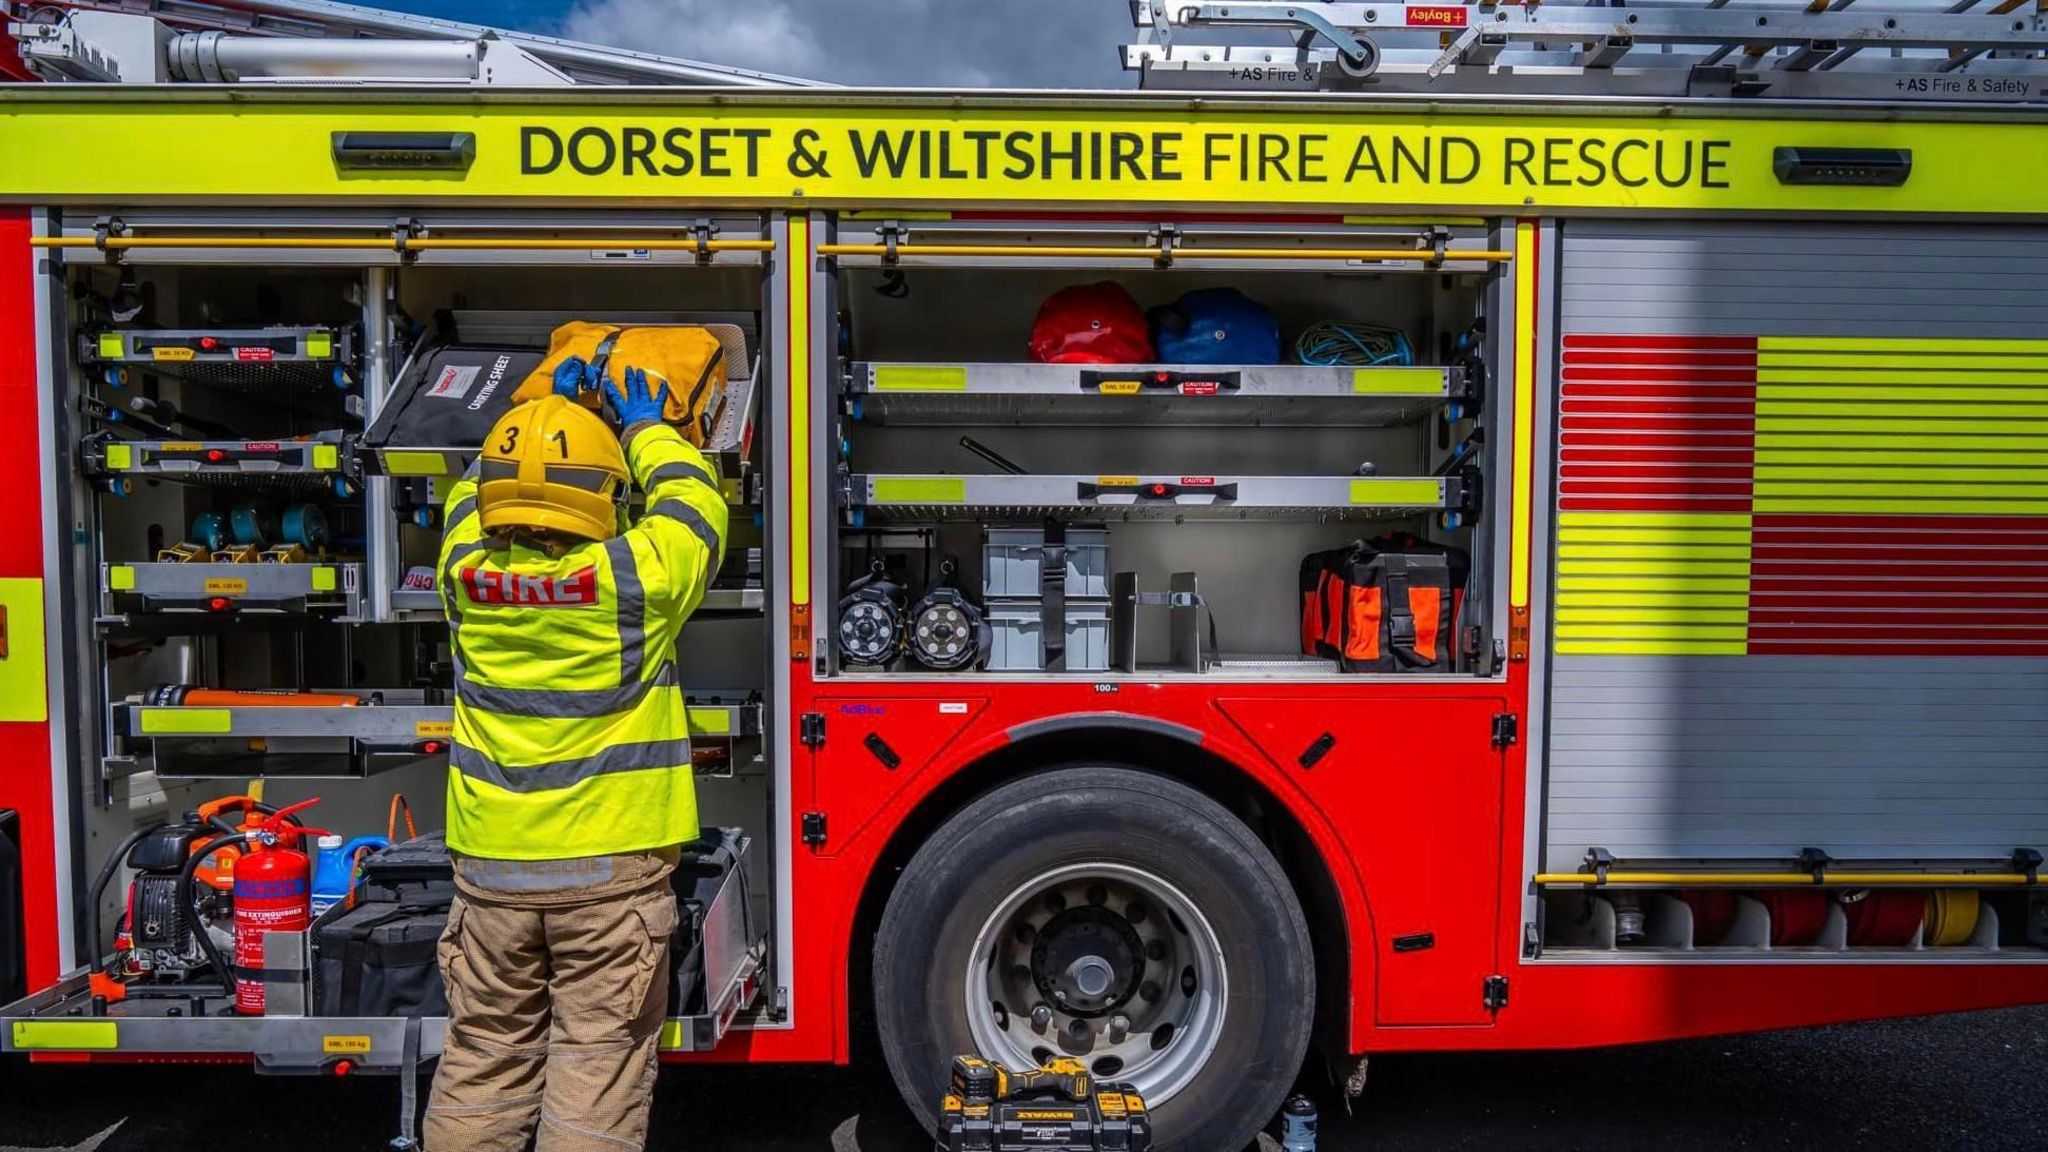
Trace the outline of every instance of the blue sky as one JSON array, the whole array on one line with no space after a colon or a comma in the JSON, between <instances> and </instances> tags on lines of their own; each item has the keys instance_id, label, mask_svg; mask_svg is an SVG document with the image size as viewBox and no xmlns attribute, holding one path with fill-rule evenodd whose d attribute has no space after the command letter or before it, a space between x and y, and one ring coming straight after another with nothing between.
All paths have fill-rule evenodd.
<instances>
[{"instance_id":1,"label":"blue sky","mask_svg":"<svg viewBox=\"0 0 2048 1152\"><path fill-rule=\"evenodd\" d=\"M1118 64L1117 48L1133 38L1127 0L356 0L420 14L624 46L683 57L850 84L890 86L1001 87L1133 87L1134 81Z\"/></svg>"}]
</instances>

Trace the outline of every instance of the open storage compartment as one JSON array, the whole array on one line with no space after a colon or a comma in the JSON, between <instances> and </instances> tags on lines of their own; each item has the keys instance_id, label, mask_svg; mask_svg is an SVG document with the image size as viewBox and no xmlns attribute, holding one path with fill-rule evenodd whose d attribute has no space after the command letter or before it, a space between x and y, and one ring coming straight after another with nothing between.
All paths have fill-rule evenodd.
<instances>
[{"instance_id":1,"label":"open storage compartment","mask_svg":"<svg viewBox=\"0 0 2048 1152\"><path fill-rule=\"evenodd\" d=\"M417 234L464 242L400 255L387 219L312 210L248 214L122 213L130 236L146 242L118 255L76 247L51 258L54 388L80 416L74 492L88 538L75 566L89 593L76 627L89 708L84 852L95 870L133 833L203 844L219 827L192 820L247 792L272 809L319 797L304 821L362 839L441 828L452 730L453 659L433 575L446 492L558 323L701 324L721 342L729 385L706 446L732 509L725 573L678 641L701 824L712 839L676 879L687 916L675 955L697 966L662 1037L665 1050L700 1051L779 1007L762 989L782 976L769 942L776 912L774 863L750 839L778 826L780 806L765 723L769 637L761 606L762 445L754 435L774 264L768 223L755 215L680 222L674 214L482 213L421 220ZM96 955L121 957L117 991L78 972L5 1010L31 1027L0 1036L11 1050L247 1054L269 1070L328 1069L339 1056L380 1071L399 1065L408 1015L425 1015L419 1050L438 1051L440 1022L434 1009L322 1013L316 931L269 934L262 1015L236 1014L188 930L184 940L116 944L138 880L175 925L230 923L226 888L179 913L146 849L113 866L96 902ZM448 368L468 367L469 436L411 437L404 416Z\"/></svg>"},{"instance_id":2,"label":"open storage compartment","mask_svg":"<svg viewBox=\"0 0 2048 1152\"><path fill-rule=\"evenodd\" d=\"M1506 253L1491 250L1483 223L1371 222L895 221L847 219L822 251L835 258L838 372L833 437L839 599L832 669L863 673L1011 671L1315 677L1339 674L1338 661L1303 651L1303 559L1360 540L1490 556L1486 499L1493 457L1483 430L1496 354L1487 326ZM1272 316L1280 342L1247 363L1235 338L1195 361L1159 353L1141 361L1038 360L1032 352L1035 318L1056 293L1106 281L1154 316L1187 294L1233 288ZM1446 597L1444 645L1456 651L1426 671L1491 674L1495 663L1484 565ZM1081 556L1068 537L1088 537L1100 587L1060 590L1049 613L1044 589L1019 586L998 558L1011 540L1055 563Z\"/></svg>"}]
</instances>

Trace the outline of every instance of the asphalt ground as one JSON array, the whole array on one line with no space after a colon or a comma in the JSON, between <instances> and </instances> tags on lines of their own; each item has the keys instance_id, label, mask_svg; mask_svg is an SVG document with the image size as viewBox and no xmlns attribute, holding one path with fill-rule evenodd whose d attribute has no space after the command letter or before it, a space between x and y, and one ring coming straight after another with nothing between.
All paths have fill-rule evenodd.
<instances>
[{"instance_id":1,"label":"asphalt ground","mask_svg":"<svg viewBox=\"0 0 2048 1152\"><path fill-rule=\"evenodd\" d=\"M1659 1150L2037 1150L2048 1147L2048 1006L1963 1015L1581 1052L1385 1057L1373 1061L1368 1091L1350 1116L1319 1073L1305 1074L1301 1084L1322 1106L1322 1152L1482 1149ZM258 1077L244 1068L173 1066L82 1067L32 1065L10 1058L0 1063L0 1149L65 1149L71 1152L154 1152L246 1146L374 1152L395 1132L397 1087L391 1079L328 1080ZM921 1152L931 1146L909 1120L877 1060L865 1068L674 1068L664 1072L657 1095L650 1150Z\"/></svg>"}]
</instances>

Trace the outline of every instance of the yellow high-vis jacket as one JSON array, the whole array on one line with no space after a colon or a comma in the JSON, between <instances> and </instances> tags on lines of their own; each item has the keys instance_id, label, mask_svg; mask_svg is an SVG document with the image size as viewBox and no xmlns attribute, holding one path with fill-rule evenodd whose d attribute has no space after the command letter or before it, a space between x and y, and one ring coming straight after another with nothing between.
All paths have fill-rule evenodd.
<instances>
[{"instance_id":1,"label":"yellow high-vis jacket","mask_svg":"<svg viewBox=\"0 0 2048 1152\"><path fill-rule=\"evenodd\" d=\"M452 850L472 856L513 860L560 859L637 851L690 841L699 835L683 689L674 656L678 634L721 565L729 512L705 457L665 423L630 428L624 445L628 467L647 499L640 521L610 540L577 544L556 557L524 543L482 535L474 469L449 492L437 581L450 627L456 694L447 804L447 841Z\"/></svg>"}]
</instances>

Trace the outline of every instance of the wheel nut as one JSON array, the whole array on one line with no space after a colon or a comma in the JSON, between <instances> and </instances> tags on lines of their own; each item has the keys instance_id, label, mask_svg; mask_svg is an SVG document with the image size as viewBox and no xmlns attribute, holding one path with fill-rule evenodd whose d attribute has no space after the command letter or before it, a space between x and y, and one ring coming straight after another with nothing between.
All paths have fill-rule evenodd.
<instances>
[{"instance_id":1,"label":"wheel nut","mask_svg":"<svg viewBox=\"0 0 2048 1152\"><path fill-rule=\"evenodd\" d=\"M1042 1001L1032 1008L1030 1017L1033 1029L1041 1033L1045 1032L1049 1026L1053 1017L1053 1009Z\"/></svg>"},{"instance_id":2,"label":"wheel nut","mask_svg":"<svg viewBox=\"0 0 2048 1152\"><path fill-rule=\"evenodd\" d=\"M1128 1035L1131 1023L1127 1016L1119 1013L1111 1017L1108 1026L1108 1039L1113 1043L1121 1043Z\"/></svg>"}]
</instances>

